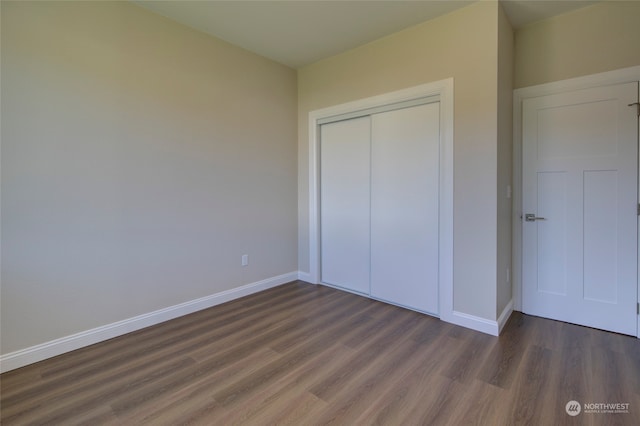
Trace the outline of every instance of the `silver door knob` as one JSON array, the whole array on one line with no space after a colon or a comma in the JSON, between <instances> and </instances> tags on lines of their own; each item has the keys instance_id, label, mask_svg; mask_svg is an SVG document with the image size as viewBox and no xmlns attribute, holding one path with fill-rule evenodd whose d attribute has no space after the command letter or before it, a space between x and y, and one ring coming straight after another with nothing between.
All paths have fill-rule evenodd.
<instances>
[{"instance_id":1,"label":"silver door knob","mask_svg":"<svg viewBox=\"0 0 640 426\"><path fill-rule=\"evenodd\" d=\"M546 218L542 217L538 217L534 215L536 214L525 214L525 220L528 222L534 222L538 220L546 220Z\"/></svg>"}]
</instances>

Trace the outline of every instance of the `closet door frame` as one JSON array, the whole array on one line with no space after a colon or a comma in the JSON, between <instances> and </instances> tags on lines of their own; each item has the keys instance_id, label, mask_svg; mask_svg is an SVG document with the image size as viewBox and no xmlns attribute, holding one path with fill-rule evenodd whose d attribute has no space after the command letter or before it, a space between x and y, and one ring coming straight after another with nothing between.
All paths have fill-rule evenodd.
<instances>
[{"instance_id":1,"label":"closet door frame","mask_svg":"<svg viewBox=\"0 0 640 426\"><path fill-rule=\"evenodd\" d=\"M392 109L394 104L433 97L440 103L439 214L439 276L438 280L439 298L439 315L442 320L452 322L454 316L453 305L453 147L454 86L453 78L450 78L385 94L313 111L309 113L309 224L309 275L302 278L314 284L320 284L321 257L320 244L320 134L319 129L321 124L330 121L332 117L363 114L365 110L369 110L377 108Z\"/></svg>"}]
</instances>

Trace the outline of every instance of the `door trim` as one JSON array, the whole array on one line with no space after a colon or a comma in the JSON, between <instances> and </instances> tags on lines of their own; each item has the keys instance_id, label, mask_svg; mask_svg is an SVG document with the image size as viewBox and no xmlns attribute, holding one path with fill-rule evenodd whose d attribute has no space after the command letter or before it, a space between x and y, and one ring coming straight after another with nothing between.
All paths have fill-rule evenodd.
<instances>
[{"instance_id":1,"label":"door trim","mask_svg":"<svg viewBox=\"0 0 640 426\"><path fill-rule=\"evenodd\" d=\"M453 119L454 115L453 78L450 78L389 93L309 112L309 261L310 265L309 280L315 284L320 284L320 241L319 186L320 182L319 171L319 123L328 118L370 109L432 96L438 96L440 104L440 132L439 221L439 308L440 318L445 321L454 322L453 301Z\"/></svg>"},{"instance_id":2,"label":"door trim","mask_svg":"<svg viewBox=\"0 0 640 426\"><path fill-rule=\"evenodd\" d=\"M517 89L513 93L513 169L512 225L512 287L514 306L514 310L522 311L522 263L523 225L522 221L523 207L523 187L522 170L523 166L522 127L522 103L525 99L602 86L640 81L640 65L627 68L580 77L533 86ZM640 337L640 315L637 319L637 337ZM640 303L640 278L637 283L638 287L637 295ZM640 234L637 239L640 241Z\"/></svg>"}]
</instances>

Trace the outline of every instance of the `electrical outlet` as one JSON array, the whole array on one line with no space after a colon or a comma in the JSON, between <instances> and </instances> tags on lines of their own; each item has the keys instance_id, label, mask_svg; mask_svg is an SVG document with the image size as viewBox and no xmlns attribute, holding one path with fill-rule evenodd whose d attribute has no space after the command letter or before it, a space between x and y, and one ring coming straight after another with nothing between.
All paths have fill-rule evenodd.
<instances>
[{"instance_id":1,"label":"electrical outlet","mask_svg":"<svg viewBox=\"0 0 640 426\"><path fill-rule=\"evenodd\" d=\"M248 264L248 256L247 254L243 254L241 258L241 266L247 266Z\"/></svg>"}]
</instances>

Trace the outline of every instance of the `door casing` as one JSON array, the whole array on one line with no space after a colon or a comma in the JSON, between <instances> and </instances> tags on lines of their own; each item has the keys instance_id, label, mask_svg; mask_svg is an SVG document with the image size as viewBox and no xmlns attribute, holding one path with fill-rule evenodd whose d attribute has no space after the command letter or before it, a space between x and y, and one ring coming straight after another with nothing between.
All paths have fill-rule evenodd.
<instances>
[{"instance_id":1,"label":"door casing","mask_svg":"<svg viewBox=\"0 0 640 426\"><path fill-rule=\"evenodd\" d=\"M472 320L453 311L453 119L454 115L453 78L446 79L360 100L313 111L309 115L309 265L310 269L309 274L305 279L315 284L320 284L320 243L319 186L320 182L319 169L319 125L328 118L386 106L432 96L438 96L440 103L440 186L439 275L439 309L440 319L491 334L498 335L498 326Z\"/></svg>"}]
</instances>

